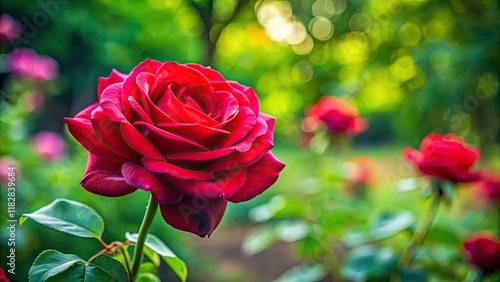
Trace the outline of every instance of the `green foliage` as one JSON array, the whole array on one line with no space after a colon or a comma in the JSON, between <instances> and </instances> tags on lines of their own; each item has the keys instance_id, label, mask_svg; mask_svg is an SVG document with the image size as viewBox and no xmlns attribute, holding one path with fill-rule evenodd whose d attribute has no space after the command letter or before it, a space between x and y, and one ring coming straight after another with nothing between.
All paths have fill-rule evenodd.
<instances>
[{"instance_id":1,"label":"green foliage","mask_svg":"<svg viewBox=\"0 0 500 282\"><path fill-rule=\"evenodd\" d=\"M78 202L62 199L57 199L50 204L32 213L27 214L23 214L19 221L21 225L29 218L46 227L54 230L67 233L75 236L91 238L101 238L104 228L104 223L102 218L91 208Z\"/></svg>"},{"instance_id":2,"label":"green foliage","mask_svg":"<svg viewBox=\"0 0 500 282\"><path fill-rule=\"evenodd\" d=\"M177 275L182 281L186 281L188 273L187 268L185 262L176 256L167 246L167 245L154 235L148 233L145 244L147 250L148 248L157 254L164 260ZM128 240L135 243L137 241L138 235L137 233L131 234L127 232L125 236ZM150 253L149 249L146 253L146 254Z\"/></svg>"},{"instance_id":3,"label":"green foliage","mask_svg":"<svg viewBox=\"0 0 500 282\"><path fill-rule=\"evenodd\" d=\"M347 255L346 261L342 269L342 273L345 278L354 281L365 281L378 279L383 280L389 278L392 273L396 268L398 260L398 256L389 248L377 248L369 246L364 246L362 247L351 250Z\"/></svg>"},{"instance_id":4,"label":"green foliage","mask_svg":"<svg viewBox=\"0 0 500 282\"><path fill-rule=\"evenodd\" d=\"M129 280L128 275L122 265L114 259L106 255L101 255L94 258L89 262L85 261L77 256L70 254L64 254L54 250L46 250L38 256L30 270L29 277L29 281L39 282L50 281L73 281L77 282L94 281L112 281L121 282Z\"/></svg>"}]
</instances>

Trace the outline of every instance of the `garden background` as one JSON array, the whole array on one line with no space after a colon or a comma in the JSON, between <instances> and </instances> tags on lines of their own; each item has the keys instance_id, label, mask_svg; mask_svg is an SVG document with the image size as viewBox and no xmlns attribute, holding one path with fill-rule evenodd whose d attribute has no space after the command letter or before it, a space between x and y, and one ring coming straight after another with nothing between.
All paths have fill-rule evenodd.
<instances>
[{"instance_id":1,"label":"garden background","mask_svg":"<svg viewBox=\"0 0 500 282\"><path fill-rule=\"evenodd\" d=\"M148 195L142 192L118 198L108 198L90 194L78 185L86 164L86 152L69 134L62 120L75 114L95 100L98 78L109 74L113 68L126 74L144 58L208 65L219 71L227 78L253 87L260 98L261 111L277 117L274 154L287 165L276 184L259 197L238 205L230 205L221 225L208 240L173 229L157 216L150 231L164 240L188 265L190 281L271 281L294 266L318 261L318 257L333 257L332 268L321 271L310 268L301 273L312 280L353 279L344 268L348 251L360 245L389 246L396 254L401 253L427 203L417 186L423 186L412 166L403 159L400 152L406 145L417 149L422 138L430 132L453 132L480 149L482 157L478 167L500 170L499 52L500 32L498 1L406 1L402 0L368 1L353 0L279 1L230 0L66 1L49 0L31 1L1 0L1 13L10 15L22 27L17 38L1 37L1 127L0 152L2 159L17 166L16 216L36 210L59 197L83 202L103 214L108 225L103 238L122 238L125 231L137 231ZM474 276L461 254L461 241L479 229L500 233L499 207L481 201L474 184L459 186L453 202L440 208L438 219L428 235L429 250L419 263L430 281L462 280ZM305 110L326 95L339 97L354 105L370 125L366 131L340 144L326 135L317 137L309 147L301 145L301 123ZM17 275L11 281L25 281L30 265L42 250L52 248L89 257L99 250L99 243L94 246L82 238L73 238L27 222L16 232ZM52 57L57 63L57 69L40 67L42 75L34 80L9 71L6 62L16 48L30 48L40 55ZM407 227L378 240L355 237L381 214L406 217ZM34 149L33 135L42 131L58 132L64 139L65 151L55 159L44 157ZM348 188L355 181L353 159L361 155L370 159L372 176L362 195L353 195ZM3 269L7 249L5 183L2 183L1 239ZM159 275L165 279L176 279L164 264ZM44 70L54 74L43 77Z\"/></svg>"}]
</instances>

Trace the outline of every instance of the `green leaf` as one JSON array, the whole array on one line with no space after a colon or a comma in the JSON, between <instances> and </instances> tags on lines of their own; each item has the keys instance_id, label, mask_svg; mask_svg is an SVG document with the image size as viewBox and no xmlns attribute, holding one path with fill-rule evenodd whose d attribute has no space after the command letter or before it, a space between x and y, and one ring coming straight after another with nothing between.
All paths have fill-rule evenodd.
<instances>
[{"instance_id":1,"label":"green leaf","mask_svg":"<svg viewBox=\"0 0 500 282\"><path fill-rule=\"evenodd\" d=\"M100 238L104 229L104 223L102 218L91 208L81 203L64 199L57 199L50 204L32 213L27 214L23 214L19 221L20 225L21 225L29 218L41 225L54 230L70 234L75 236L89 238Z\"/></svg>"},{"instance_id":2,"label":"green leaf","mask_svg":"<svg viewBox=\"0 0 500 282\"><path fill-rule=\"evenodd\" d=\"M136 282L161 282L161 281L157 275L150 273L142 273L144 274L139 274L136 279Z\"/></svg>"},{"instance_id":3,"label":"green leaf","mask_svg":"<svg viewBox=\"0 0 500 282\"><path fill-rule=\"evenodd\" d=\"M373 217L371 221L371 236L378 240L390 237L408 228L413 224L415 220L413 216L410 212L402 212L398 213L388 212L384 212Z\"/></svg>"},{"instance_id":4,"label":"green leaf","mask_svg":"<svg viewBox=\"0 0 500 282\"><path fill-rule=\"evenodd\" d=\"M249 212L249 216L253 221L258 222L265 222L272 218L278 212L283 209L286 205L286 200L281 196L274 196L269 202L251 209Z\"/></svg>"},{"instance_id":5,"label":"green leaf","mask_svg":"<svg viewBox=\"0 0 500 282\"><path fill-rule=\"evenodd\" d=\"M398 259L397 255L389 248L377 248L369 246L364 246L350 251L347 255L345 263L342 268L342 274L346 280L361 281L365 281L371 279L375 279L386 278L390 276L392 272L396 270Z\"/></svg>"},{"instance_id":6,"label":"green leaf","mask_svg":"<svg viewBox=\"0 0 500 282\"><path fill-rule=\"evenodd\" d=\"M159 255L170 267L182 281L186 281L188 273L187 267L184 261L177 257L166 244L154 235L148 234L146 239L145 246L153 251ZM131 234L127 231L125 237L132 242L137 242L138 237L138 233Z\"/></svg>"},{"instance_id":7,"label":"green leaf","mask_svg":"<svg viewBox=\"0 0 500 282\"><path fill-rule=\"evenodd\" d=\"M76 255L61 253L55 250L46 250L38 256L29 271L29 281L38 282L42 282L50 280L51 282L62 281L82 282L105 281L113 281L120 282L129 281L128 275L121 263L113 258L106 255L100 255L88 263Z\"/></svg>"},{"instance_id":8,"label":"green leaf","mask_svg":"<svg viewBox=\"0 0 500 282\"><path fill-rule=\"evenodd\" d=\"M396 184L396 191L401 193L406 192L413 191L421 187L422 186L421 179L422 178L406 178L399 180Z\"/></svg>"},{"instance_id":9,"label":"green leaf","mask_svg":"<svg viewBox=\"0 0 500 282\"><path fill-rule=\"evenodd\" d=\"M283 220L276 225L275 230L277 236L281 241L289 243L297 241L305 238L309 233L311 229L310 223L304 220Z\"/></svg>"},{"instance_id":10,"label":"green leaf","mask_svg":"<svg viewBox=\"0 0 500 282\"><path fill-rule=\"evenodd\" d=\"M422 269L418 269L414 268L415 269L405 269L401 271L400 276L401 281L410 282L428 282L426 270Z\"/></svg>"},{"instance_id":11,"label":"green leaf","mask_svg":"<svg viewBox=\"0 0 500 282\"><path fill-rule=\"evenodd\" d=\"M248 234L244 240L242 247L243 252L248 255L252 256L261 252L270 246L278 241L278 238L275 231L272 227L268 226L264 226L253 230Z\"/></svg>"},{"instance_id":12,"label":"green leaf","mask_svg":"<svg viewBox=\"0 0 500 282\"><path fill-rule=\"evenodd\" d=\"M298 265L291 268L287 270L277 278L273 281L278 282L280 281L285 282L299 282L306 281L310 282L319 281L323 279L328 273L321 264L301 264L303 265Z\"/></svg>"}]
</instances>

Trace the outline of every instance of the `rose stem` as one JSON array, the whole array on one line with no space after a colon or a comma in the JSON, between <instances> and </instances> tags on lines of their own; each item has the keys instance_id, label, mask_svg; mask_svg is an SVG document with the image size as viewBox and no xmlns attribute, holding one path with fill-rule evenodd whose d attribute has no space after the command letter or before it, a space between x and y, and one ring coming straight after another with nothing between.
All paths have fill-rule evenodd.
<instances>
[{"instance_id":1,"label":"rose stem","mask_svg":"<svg viewBox=\"0 0 500 282\"><path fill-rule=\"evenodd\" d=\"M140 227L137 241L135 245L132 266L132 271L131 273L132 281L134 281L138 271L143 258L143 254L144 244L149 230L151 226L158 207L158 203L157 203L150 197L148 205L142 223Z\"/></svg>"},{"instance_id":2,"label":"rose stem","mask_svg":"<svg viewBox=\"0 0 500 282\"><path fill-rule=\"evenodd\" d=\"M404 251L402 256L398 264L398 268L404 268L409 266L412 260L411 249L422 244L429 229L437 213L437 212L442 194L440 190L439 183L435 183L432 185L437 185L434 190L434 195L431 203L425 214L423 216L418 225L416 230L411 239L410 242Z\"/></svg>"}]
</instances>

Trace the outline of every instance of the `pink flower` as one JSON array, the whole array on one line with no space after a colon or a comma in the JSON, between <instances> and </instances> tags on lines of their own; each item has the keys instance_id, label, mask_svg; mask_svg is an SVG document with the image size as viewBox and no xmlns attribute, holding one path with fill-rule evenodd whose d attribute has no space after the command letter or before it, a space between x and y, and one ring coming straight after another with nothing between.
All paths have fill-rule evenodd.
<instances>
[{"instance_id":1,"label":"pink flower","mask_svg":"<svg viewBox=\"0 0 500 282\"><path fill-rule=\"evenodd\" d=\"M275 118L259 111L259 98L252 88L227 80L218 71L195 64L180 64L173 62L161 62L148 59L134 68L128 75L122 74L114 69L108 78L100 78L97 91L98 101L84 109L73 118L65 118L70 133L89 151L88 164L80 185L92 193L108 196L123 196L139 189L152 192L152 200L160 204L161 213L166 222L175 228L193 233L203 237L211 234L218 225L224 215L228 201L236 203L250 200L263 192L276 182L284 166L270 151L274 146L274 132Z\"/></svg>"},{"instance_id":2,"label":"pink flower","mask_svg":"<svg viewBox=\"0 0 500 282\"><path fill-rule=\"evenodd\" d=\"M407 147L403 149L403 156L417 167L422 174L436 178L449 180L456 183L461 182L472 182L477 180L481 177L478 172L470 172L471 169L480 157L480 151L476 147L468 146L457 136L453 134L444 134L430 133L421 141L420 151Z\"/></svg>"},{"instance_id":3,"label":"pink flower","mask_svg":"<svg viewBox=\"0 0 500 282\"><path fill-rule=\"evenodd\" d=\"M12 176L8 174L14 172L16 176L15 177L16 180L20 179L19 178L19 166L17 161L11 157L9 156L4 156L0 158L0 182L6 185L9 181L10 182L9 178ZM14 168L14 171L10 170L10 168Z\"/></svg>"},{"instance_id":4,"label":"pink flower","mask_svg":"<svg viewBox=\"0 0 500 282\"><path fill-rule=\"evenodd\" d=\"M25 48L17 48L12 51L9 55L7 59L7 69L15 75L32 79L36 80L45 81L53 79L57 75L58 69L58 65L56 61L50 57L46 56L41 56L37 55L35 51Z\"/></svg>"},{"instance_id":5,"label":"pink flower","mask_svg":"<svg viewBox=\"0 0 500 282\"><path fill-rule=\"evenodd\" d=\"M474 194L478 195L481 200L489 204L500 205L500 173L496 172L492 170L485 170L481 172L481 181L476 184L473 189Z\"/></svg>"},{"instance_id":6,"label":"pink flower","mask_svg":"<svg viewBox=\"0 0 500 282\"><path fill-rule=\"evenodd\" d=\"M20 33L21 35L22 26L8 14L2 14L0 17L0 41L5 42L12 42L19 37Z\"/></svg>"},{"instance_id":7,"label":"pink flower","mask_svg":"<svg viewBox=\"0 0 500 282\"><path fill-rule=\"evenodd\" d=\"M52 162L56 162L60 160L65 156L66 152L66 144L63 138L59 134L55 132L44 131L38 133L33 136L32 141L32 146L34 151L39 157L45 161Z\"/></svg>"},{"instance_id":8,"label":"pink flower","mask_svg":"<svg viewBox=\"0 0 500 282\"><path fill-rule=\"evenodd\" d=\"M467 238L463 244L463 252L465 253L467 261L472 264L481 269L486 273L491 273L500 270L500 239L491 232L487 231L480 231Z\"/></svg>"},{"instance_id":9,"label":"pink flower","mask_svg":"<svg viewBox=\"0 0 500 282\"><path fill-rule=\"evenodd\" d=\"M322 122L326 127L329 132L337 134L356 135L364 131L368 128L368 122L359 116L357 109L345 101L341 99L329 96L322 96L316 104L306 111L306 117L303 122L302 127L305 132L312 132L316 130L319 122Z\"/></svg>"}]
</instances>

